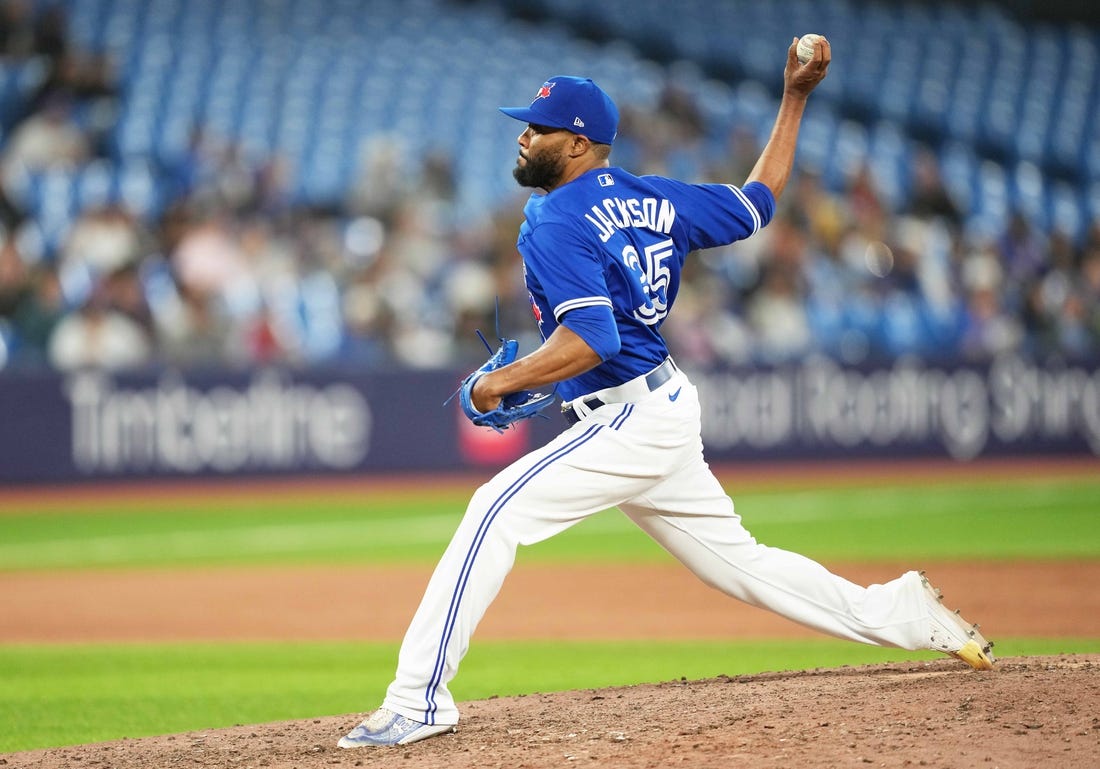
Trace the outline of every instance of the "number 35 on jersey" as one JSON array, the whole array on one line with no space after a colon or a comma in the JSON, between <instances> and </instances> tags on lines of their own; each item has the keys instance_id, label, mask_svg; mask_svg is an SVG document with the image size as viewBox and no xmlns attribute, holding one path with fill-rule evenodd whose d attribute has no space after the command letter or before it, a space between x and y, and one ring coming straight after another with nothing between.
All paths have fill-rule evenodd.
<instances>
[{"instance_id":1,"label":"number 35 on jersey","mask_svg":"<svg viewBox=\"0 0 1100 769\"><path fill-rule=\"evenodd\" d=\"M668 315L668 292L671 276L670 270L665 263L673 254L673 241L669 238L645 247L640 255L635 245L627 245L622 252L622 258L625 265L634 275L639 282L645 301L634 309L634 317L647 325L655 325Z\"/></svg>"}]
</instances>

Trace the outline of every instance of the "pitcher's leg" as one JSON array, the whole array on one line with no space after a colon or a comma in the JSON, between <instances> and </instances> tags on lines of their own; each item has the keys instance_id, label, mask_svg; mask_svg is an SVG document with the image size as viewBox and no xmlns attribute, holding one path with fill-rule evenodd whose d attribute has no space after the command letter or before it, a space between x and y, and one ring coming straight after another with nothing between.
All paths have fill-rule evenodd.
<instances>
[{"instance_id":1,"label":"pitcher's leg","mask_svg":"<svg viewBox=\"0 0 1100 769\"><path fill-rule=\"evenodd\" d=\"M595 422L589 426L580 425L505 469L475 493L460 525L434 573L404 638L395 679L388 690L383 707L425 724L457 724L458 712L448 688L476 627L513 565L517 547L534 543L553 536L586 517L614 505L650 484L651 480L632 471L635 463L622 449L623 443L608 438L606 426Z\"/></svg>"},{"instance_id":2,"label":"pitcher's leg","mask_svg":"<svg viewBox=\"0 0 1100 769\"><path fill-rule=\"evenodd\" d=\"M911 571L883 585L860 586L828 571L824 566L802 555L759 544L743 526L733 504L702 460L620 508L638 525L706 583L731 596L833 636L875 645L917 649L927 647L928 615L919 574Z\"/></svg>"},{"instance_id":3,"label":"pitcher's leg","mask_svg":"<svg viewBox=\"0 0 1100 769\"><path fill-rule=\"evenodd\" d=\"M491 501L494 485L486 484L473 496L463 519L435 570L401 644L395 678L388 688L383 706L406 717L428 724L457 724L458 714L448 686L457 671L458 662L466 653L471 635L514 564L517 542L503 535L499 526L493 531Z\"/></svg>"}]
</instances>

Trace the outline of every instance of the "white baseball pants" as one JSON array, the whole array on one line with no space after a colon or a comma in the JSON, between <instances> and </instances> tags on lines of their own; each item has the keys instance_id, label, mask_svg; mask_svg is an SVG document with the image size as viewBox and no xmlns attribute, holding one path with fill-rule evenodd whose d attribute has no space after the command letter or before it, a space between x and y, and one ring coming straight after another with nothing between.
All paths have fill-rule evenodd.
<instances>
[{"instance_id":1,"label":"white baseball pants","mask_svg":"<svg viewBox=\"0 0 1100 769\"><path fill-rule=\"evenodd\" d=\"M743 527L731 501L704 461L700 433L700 409L696 390L681 371L639 402L605 405L566 430L550 443L518 460L476 491L454 536L437 567L402 643L395 680L388 688L384 707L427 724L457 724L460 715L448 689L477 625L513 565L518 546L535 544L602 510L616 506L707 584L735 598L830 635L875 645L911 649L926 648L928 619L919 574L911 571L883 585L859 586L835 575L807 557L759 544Z\"/></svg>"}]
</instances>

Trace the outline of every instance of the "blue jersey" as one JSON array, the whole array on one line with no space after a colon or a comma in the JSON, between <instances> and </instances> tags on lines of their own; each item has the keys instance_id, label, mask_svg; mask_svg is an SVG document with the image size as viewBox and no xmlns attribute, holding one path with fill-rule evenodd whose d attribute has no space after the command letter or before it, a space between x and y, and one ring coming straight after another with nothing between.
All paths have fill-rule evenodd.
<instances>
[{"instance_id":1,"label":"blue jersey","mask_svg":"<svg viewBox=\"0 0 1100 769\"><path fill-rule=\"evenodd\" d=\"M620 351L594 368L559 385L558 391L564 401L623 383L650 371L669 355L659 329L676 299L685 256L693 250L728 244L752 235L770 220L776 201L763 184L751 183L741 187L718 184L693 185L658 176L637 177L617 168L594 169L548 194L534 194L525 206L517 247L523 258L525 281L543 340L549 337L569 311L587 307L610 307L619 336Z\"/></svg>"}]
</instances>

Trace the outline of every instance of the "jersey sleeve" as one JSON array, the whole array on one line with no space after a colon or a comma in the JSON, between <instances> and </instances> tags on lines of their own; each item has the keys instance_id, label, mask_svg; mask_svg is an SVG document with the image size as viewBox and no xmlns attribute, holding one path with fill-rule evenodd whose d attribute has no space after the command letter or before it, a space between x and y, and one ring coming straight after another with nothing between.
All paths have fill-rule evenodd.
<instances>
[{"instance_id":1,"label":"jersey sleeve","mask_svg":"<svg viewBox=\"0 0 1100 769\"><path fill-rule=\"evenodd\" d=\"M606 361L618 354L621 348L621 340L612 309L602 305L593 305L575 309L564 315L561 323L583 339L602 361Z\"/></svg>"},{"instance_id":2,"label":"jersey sleeve","mask_svg":"<svg viewBox=\"0 0 1100 769\"><path fill-rule=\"evenodd\" d=\"M758 182L751 182L741 187L730 184L690 184L670 179L661 179L661 183L677 211L688 223L689 244L691 249L709 248L728 244L752 236L770 221L775 209L775 198L767 186Z\"/></svg>"},{"instance_id":3,"label":"jersey sleeve","mask_svg":"<svg viewBox=\"0 0 1100 769\"><path fill-rule=\"evenodd\" d=\"M556 321L560 322L563 315L570 310L592 306L604 306L613 309L599 254L594 246L577 233L574 229L558 223L546 223L538 225L538 238L529 238L519 244L525 259L526 269L535 277L546 293L547 302Z\"/></svg>"}]
</instances>

